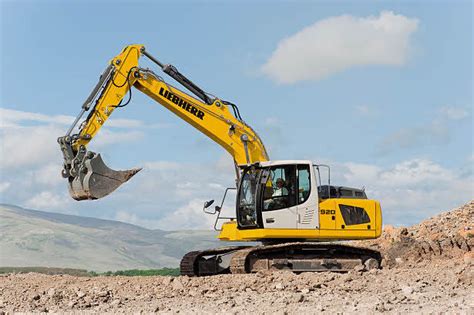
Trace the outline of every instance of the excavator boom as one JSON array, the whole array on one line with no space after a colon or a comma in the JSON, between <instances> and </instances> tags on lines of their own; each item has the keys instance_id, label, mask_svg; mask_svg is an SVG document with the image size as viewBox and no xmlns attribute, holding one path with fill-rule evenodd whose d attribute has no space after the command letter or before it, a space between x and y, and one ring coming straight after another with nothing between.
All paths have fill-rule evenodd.
<instances>
[{"instance_id":1,"label":"excavator boom","mask_svg":"<svg viewBox=\"0 0 474 315\"><path fill-rule=\"evenodd\" d=\"M114 111L118 108L125 107L130 101L132 88L136 88L150 97L215 141L231 154L235 161L237 177L239 176L238 165L250 164L259 161L268 161L268 156L266 150L257 133L243 121L236 105L210 96L171 65L162 63L146 51L143 45L129 45L118 55L112 59L89 96L84 103L79 114L65 135L57 139L64 157L63 177L67 178L69 183L69 191L72 197L77 200L98 199L108 195L136 174L141 169L134 169L122 171L116 171L106 166L102 159L100 154L87 150L87 146ZM197 97L194 97L167 83L159 76L149 69L141 69L138 62L141 56L146 56L166 73ZM79 124L80 120L88 112L86 119ZM128 93L129 97L125 103L122 102ZM78 133L74 132L79 123Z\"/></svg>"}]
</instances>

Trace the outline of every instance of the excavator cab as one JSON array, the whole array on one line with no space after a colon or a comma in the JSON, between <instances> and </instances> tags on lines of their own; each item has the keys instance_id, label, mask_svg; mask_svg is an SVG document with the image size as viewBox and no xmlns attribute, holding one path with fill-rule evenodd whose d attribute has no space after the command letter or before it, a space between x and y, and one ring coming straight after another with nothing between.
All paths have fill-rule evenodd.
<instances>
[{"instance_id":1,"label":"excavator cab","mask_svg":"<svg viewBox=\"0 0 474 315\"><path fill-rule=\"evenodd\" d=\"M304 160L286 160L261 162L243 167L241 174L237 192L236 205L236 217L222 225L219 236L221 240L233 241L254 240L301 239L338 240L375 238L380 236L382 223L380 203L376 201L368 199L364 189L332 185L330 179L330 169L327 165L317 164ZM327 168L327 178L323 183L322 174ZM223 219L219 213L215 222Z\"/></svg>"},{"instance_id":2,"label":"excavator cab","mask_svg":"<svg viewBox=\"0 0 474 315\"><path fill-rule=\"evenodd\" d=\"M264 228L284 228L293 229L298 227L298 217L301 209L311 208L315 212L318 206L318 190L311 187L316 187L316 181L312 169L312 163L309 161L273 161L271 162L262 162L248 167L243 170L237 196L237 221L239 229Z\"/></svg>"}]
</instances>

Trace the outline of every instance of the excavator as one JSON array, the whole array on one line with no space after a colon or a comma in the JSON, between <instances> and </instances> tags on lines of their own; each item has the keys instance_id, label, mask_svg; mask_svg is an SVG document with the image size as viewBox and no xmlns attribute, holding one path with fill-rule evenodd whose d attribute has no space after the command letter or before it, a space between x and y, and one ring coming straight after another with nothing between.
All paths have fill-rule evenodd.
<instances>
[{"instance_id":1,"label":"excavator","mask_svg":"<svg viewBox=\"0 0 474 315\"><path fill-rule=\"evenodd\" d=\"M70 196L76 200L92 200L101 198L111 193L137 173L140 169L117 171L107 167L99 154L88 150L87 146L115 110L121 109L131 102L132 87L142 92L223 147L233 158L236 176L236 185L226 189L221 205L210 208L214 200L206 201L203 210L216 216L215 229L219 231L218 239L228 242L238 242L238 245L195 251L185 254L180 263L181 275L203 276L227 273L252 273L264 270L282 269L295 272L322 271L333 271L344 272L355 268L368 269L380 268L381 254L375 250L347 245L345 241L379 238L382 228L382 215L380 203L367 197L364 189L332 185L330 179L330 166L306 160L270 160L265 147L257 132L243 120L237 105L207 93L190 80L171 64L164 64L149 53L143 45L129 45L111 60L65 135L58 138L64 161L62 176L67 179ZM148 68L139 67L139 60L144 56L188 91L184 91L168 83L159 75ZM235 216L221 216L226 196L230 190L235 190Z\"/></svg>"}]
</instances>

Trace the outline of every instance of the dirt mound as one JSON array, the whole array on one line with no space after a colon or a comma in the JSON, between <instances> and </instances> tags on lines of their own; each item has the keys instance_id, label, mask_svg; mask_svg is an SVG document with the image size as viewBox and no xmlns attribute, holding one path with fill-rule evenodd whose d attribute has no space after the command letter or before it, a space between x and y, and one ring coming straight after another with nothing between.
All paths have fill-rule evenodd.
<instances>
[{"instance_id":1,"label":"dirt mound","mask_svg":"<svg viewBox=\"0 0 474 315\"><path fill-rule=\"evenodd\" d=\"M461 208L439 215L409 228L385 227L383 238L358 244L380 249L385 257L383 269L364 272L357 268L347 273L305 273L297 274L281 271L239 275L221 275L209 277L126 277L122 276L106 277L79 277L66 275L14 274L0 276L0 313L27 312L124 313L151 312L166 313L267 313L285 314L316 313L367 313L382 312L405 313L474 313L473 267L472 252L474 203L472 201Z\"/></svg>"},{"instance_id":2,"label":"dirt mound","mask_svg":"<svg viewBox=\"0 0 474 315\"><path fill-rule=\"evenodd\" d=\"M363 241L358 244L369 247L381 251L384 257L384 266L393 266L407 262L424 263L428 263L432 260L441 259L462 259L473 262L472 250L474 246L474 200L462 206L449 212L443 213L424 221L419 224L409 227L394 228L393 226L385 226L381 238L369 241Z\"/></svg>"},{"instance_id":3,"label":"dirt mound","mask_svg":"<svg viewBox=\"0 0 474 315\"><path fill-rule=\"evenodd\" d=\"M470 313L474 311L474 297L471 283L467 280L473 276L464 264L439 264L434 266L419 268L393 268L364 272L352 271L346 274L334 273L303 273L299 275L281 271L242 275L223 275L196 278L182 277L102 277L88 278L69 276L33 274L20 274L0 277L0 311L9 312L17 311L54 312L135 313L141 311L148 313L153 312L216 313L247 314L251 312L259 314L293 314L323 312L332 313L346 312L371 313L385 311L417 313L421 310L426 313L453 312Z\"/></svg>"}]
</instances>

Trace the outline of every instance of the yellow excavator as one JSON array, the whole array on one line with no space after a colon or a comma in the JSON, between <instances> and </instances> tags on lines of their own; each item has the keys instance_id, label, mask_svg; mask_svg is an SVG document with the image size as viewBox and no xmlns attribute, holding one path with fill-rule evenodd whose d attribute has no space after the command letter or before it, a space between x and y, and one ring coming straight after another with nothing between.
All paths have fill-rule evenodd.
<instances>
[{"instance_id":1,"label":"yellow excavator","mask_svg":"<svg viewBox=\"0 0 474 315\"><path fill-rule=\"evenodd\" d=\"M204 212L216 215L215 229L220 231L218 239L231 242L260 242L258 246L233 246L190 252L183 257L180 266L182 275L199 276L226 273L249 273L261 270L286 269L296 272L313 271L347 271L357 266L367 269L380 268L381 253L370 249L354 247L335 241L348 240L375 239L381 235L382 223L381 207L378 201L368 199L364 190L332 185L330 181L330 167L307 160L289 160L271 161L260 137L242 118L236 105L205 92L181 73L173 65L164 64L151 55L143 45L128 45L121 53L111 60L65 136L57 138L64 158L63 177L68 180L70 195L77 200L91 200L101 198L111 193L137 173L140 169L116 171L107 167L99 154L87 150L87 145L106 122L114 110L125 107L131 100L132 87L138 89L219 144L233 157L236 174L236 187L228 188L220 205L210 210L213 199L204 204ZM187 89L193 96L168 83L160 76L148 68L140 68L138 61L143 55L161 68L161 70ZM228 190L236 190L235 216L230 217L222 216L222 206ZM87 112L86 119L80 121Z\"/></svg>"}]
</instances>

